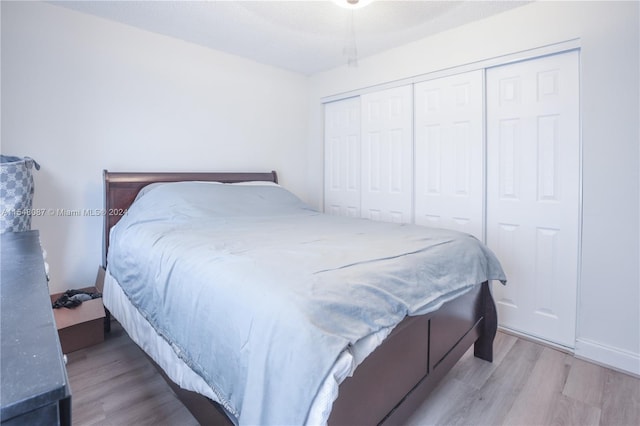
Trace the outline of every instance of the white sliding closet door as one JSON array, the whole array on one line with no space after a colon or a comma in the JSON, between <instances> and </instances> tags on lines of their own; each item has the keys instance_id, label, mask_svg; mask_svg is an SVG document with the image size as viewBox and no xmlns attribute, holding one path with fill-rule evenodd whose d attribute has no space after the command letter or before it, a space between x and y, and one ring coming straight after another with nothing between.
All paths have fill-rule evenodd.
<instances>
[{"instance_id":1,"label":"white sliding closet door","mask_svg":"<svg viewBox=\"0 0 640 426\"><path fill-rule=\"evenodd\" d=\"M413 219L412 197L413 185L413 137L412 126L413 118L412 85L365 94L361 97L362 105L361 129L362 141L362 188L361 197L362 216L369 219L403 223L410 223Z\"/></svg>"},{"instance_id":2,"label":"white sliding closet door","mask_svg":"<svg viewBox=\"0 0 640 426\"><path fill-rule=\"evenodd\" d=\"M483 241L483 202L484 196L483 175L484 153L483 136L483 70L469 72L415 84L415 223L423 225L453 229L471 234Z\"/></svg>"},{"instance_id":3,"label":"white sliding closet door","mask_svg":"<svg viewBox=\"0 0 640 426\"><path fill-rule=\"evenodd\" d=\"M497 284L493 287L500 325L568 347L574 347L579 246L580 179L579 84L579 52L570 52L487 69L487 243L503 264L509 281L507 287Z\"/></svg>"},{"instance_id":4,"label":"white sliding closet door","mask_svg":"<svg viewBox=\"0 0 640 426\"><path fill-rule=\"evenodd\" d=\"M355 217L360 217L360 175L361 171L360 140L361 123L360 118L361 102L359 97L355 97L325 104L325 212L336 215Z\"/></svg>"}]
</instances>

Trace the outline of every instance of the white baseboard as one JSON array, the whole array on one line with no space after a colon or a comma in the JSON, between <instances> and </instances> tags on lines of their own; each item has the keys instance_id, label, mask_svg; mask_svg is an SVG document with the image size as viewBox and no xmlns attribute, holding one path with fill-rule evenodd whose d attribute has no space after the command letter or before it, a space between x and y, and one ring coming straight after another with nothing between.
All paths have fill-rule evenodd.
<instances>
[{"instance_id":1,"label":"white baseboard","mask_svg":"<svg viewBox=\"0 0 640 426\"><path fill-rule=\"evenodd\" d=\"M629 374L640 377L640 354L627 351L622 349L609 346L587 339L577 339L574 354L578 358L593 362L600 365Z\"/></svg>"},{"instance_id":2,"label":"white baseboard","mask_svg":"<svg viewBox=\"0 0 640 426\"><path fill-rule=\"evenodd\" d=\"M574 348L568 347L554 343L549 341L526 333L501 326L498 326L498 330L504 333L513 335L522 339L526 340L552 348L560 351L566 353L573 355L574 353Z\"/></svg>"}]
</instances>

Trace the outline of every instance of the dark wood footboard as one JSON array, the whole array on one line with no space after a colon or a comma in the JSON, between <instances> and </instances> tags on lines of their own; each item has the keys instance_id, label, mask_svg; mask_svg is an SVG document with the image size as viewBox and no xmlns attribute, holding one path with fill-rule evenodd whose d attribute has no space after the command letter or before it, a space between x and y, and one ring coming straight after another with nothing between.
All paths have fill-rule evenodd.
<instances>
[{"instance_id":1,"label":"dark wood footboard","mask_svg":"<svg viewBox=\"0 0 640 426\"><path fill-rule=\"evenodd\" d=\"M464 295L445 304L437 311L426 315L406 318L383 343L356 370L353 376L345 380L340 386L338 399L334 403L329 421L329 425L378 424L392 425L404 423L466 351L475 343L475 355L490 361L492 357L492 344L497 327L495 306L487 283L485 282Z\"/></svg>"},{"instance_id":2,"label":"dark wood footboard","mask_svg":"<svg viewBox=\"0 0 640 426\"><path fill-rule=\"evenodd\" d=\"M497 330L497 313L496 306L491 293L488 283L483 283L481 298L483 317L482 328L480 336L476 341L474 347L474 356L493 363L493 343Z\"/></svg>"}]
</instances>

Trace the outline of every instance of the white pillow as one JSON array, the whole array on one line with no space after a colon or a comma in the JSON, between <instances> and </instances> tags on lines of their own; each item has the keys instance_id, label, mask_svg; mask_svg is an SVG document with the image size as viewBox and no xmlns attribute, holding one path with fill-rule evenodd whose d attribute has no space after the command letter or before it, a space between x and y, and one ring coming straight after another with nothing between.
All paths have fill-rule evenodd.
<instances>
[{"instance_id":1,"label":"white pillow","mask_svg":"<svg viewBox=\"0 0 640 426\"><path fill-rule=\"evenodd\" d=\"M280 185L274 182L270 181L248 181L244 182L240 182L232 183L232 185L237 185L256 186L280 186Z\"/></svg>"}]
</instances>

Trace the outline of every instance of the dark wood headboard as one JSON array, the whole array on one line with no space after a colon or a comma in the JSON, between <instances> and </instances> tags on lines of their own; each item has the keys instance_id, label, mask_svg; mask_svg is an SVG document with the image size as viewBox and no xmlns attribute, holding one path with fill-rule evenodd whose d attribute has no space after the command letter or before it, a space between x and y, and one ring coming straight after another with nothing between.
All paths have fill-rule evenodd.
<instances>
[{"instance_id":1,"label":"dark wood headboard","mask_svg":"<svg viewBox=\"0 0 640 426\"><path fill-rule=\"evenodd\" d=\"M104 217L103 250L103 267L106 267L107 252L109 245L109 231L120 219L130 206L141 189L149 184L159 182L204 181L213 181L225 183L232 183L252 181L261 181L278 182L276 171L266 172L150 172L111 172L103 170L105 213Z\"/></svg>"}]
</instances>

